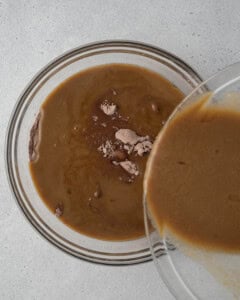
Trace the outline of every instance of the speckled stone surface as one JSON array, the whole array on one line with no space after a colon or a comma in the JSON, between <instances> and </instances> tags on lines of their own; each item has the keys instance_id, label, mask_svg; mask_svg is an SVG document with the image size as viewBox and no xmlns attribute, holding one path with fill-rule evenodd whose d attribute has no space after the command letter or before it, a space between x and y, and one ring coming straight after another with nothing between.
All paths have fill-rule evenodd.
<instances>
[{"instance_id":1,"label":"speckled stone surface","mask_svg":"<svg viewBox=\"0 0 240 300\"><path fill-rule=\"evenodd\" d=\"M65 51L77 46L98 40L113 39L131 39L150 43L163 48L179 56L196 69L204 79L228 65L240 60L240 2L220 0L202 1L174 0L170 1L160 0L145 1L139 0L112 0L92 0L46 1L0 0L0 155L0 299L72 299L104 299L132 299L159 299L168 300L173 299L158 276L153 263L139 265L128 267L109 267L91 264L74 258L53 247L35 232L25 219L15 203L7 183L4 162L4 141L7 123L17 98L22 90L36 72L52 59Z\"/></svg>"}]
</instances>

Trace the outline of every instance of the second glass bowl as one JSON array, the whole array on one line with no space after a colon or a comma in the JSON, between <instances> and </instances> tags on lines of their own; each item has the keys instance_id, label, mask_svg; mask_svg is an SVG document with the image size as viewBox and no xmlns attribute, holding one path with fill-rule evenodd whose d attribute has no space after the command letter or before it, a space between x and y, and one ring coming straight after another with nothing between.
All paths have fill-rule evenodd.
<instances>
[{"instance_id":1,"label":"second glass bowl","mask_svg":"<svg viewBox=\"0 0 240 300\"><path fill-rule=\"evenodd\" d=\"M157 230L149 232L149 230L154 223L151 218L151 213L148 209L147 203L147 199L144 199L144 209L146 234L148 238L153 258L160 276L176 299L182 300L199 299L209 299L228 300L239 299L240 295L240 255L200 250L195 247L186 246L182 247L176 247L170 243L169 237L161 237ZM219 106L240 112L240 104L239 100L240 90L240 62L239 62L218 73L201 84L179 104L168 120L157 138L158 139L174 118L186 107L195 101L207 91L211 93L211 99L204 105ZM237 97L234 101L230 101L232 93L236 93ZM151 153L147 164L151 164ZM209 178L209 184L211 184L211 178ZM147 188L145 184L145 193Z\"/></svg>"}]
</instances>

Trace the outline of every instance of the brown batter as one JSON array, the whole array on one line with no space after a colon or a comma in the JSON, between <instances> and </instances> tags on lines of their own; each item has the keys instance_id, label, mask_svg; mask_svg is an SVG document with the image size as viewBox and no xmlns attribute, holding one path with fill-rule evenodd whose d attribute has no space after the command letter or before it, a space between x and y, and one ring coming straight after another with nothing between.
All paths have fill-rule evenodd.
<instances>
[{"instance_id":1,"label":"brown batter","mask_svg":"<svg viewBox=\"0 0 240 300\"><path fill-rule=\"evenodd\" d=\"M113 64L90 69L75 75L64 82L51 93L41 107L41 114L34 124L29 145L31 174L37 189L43 200L47 205L63 222L79 232L96 238L110 240L122 240L138 238L144 234L142 203L142 184L146 161L151 145L166 119L183 97L182 93L169 82L157 74L137 66L121 64Z\"/></svg>"},{"instance_id":2,"label":"brown batter","mask_svg":"<svg viewBox=\"0 0 240 300\"><path fill-rule=\"evenodd\" d=\"M147 168L145 184L147 192L146 198L151 214L161 233L170 232L188 242L211 249L215 249L240 252L240 113L220 108L204 108L203 105L209 96L205 96L193 105L179 113L159 136L152 154L152 159Z\"/></svg>"}]
</instances>

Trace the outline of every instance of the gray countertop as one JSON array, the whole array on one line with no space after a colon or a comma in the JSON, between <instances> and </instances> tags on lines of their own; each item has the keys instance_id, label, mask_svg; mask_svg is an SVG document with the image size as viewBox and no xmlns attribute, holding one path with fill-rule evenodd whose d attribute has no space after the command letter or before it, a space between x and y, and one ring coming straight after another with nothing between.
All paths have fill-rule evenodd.
<instances>
[{"instance_id":1,"label":"gray countertop","mask_svg":"<svg viewBox=\"0 0 240 300\"><path fill-rule=\"evenodd\" d=\"M118 299L161 299L168 300L173 299L159 277L152 262L128 267L109 267L88 263L72 257L55 248L37 234L25 219L16 204L10 192L6 178L4 162L4 140L8 121L19 94L35 73L53 58L74 47L97 40L116 39L127 39L147 42L165 49L177 55L190 64L204 78L232 63L240 61L240 1L211 0L207 1L174 0L168 1L162 0L127 0L90 0L46 1L0 0L0 147L0 299Z\"/></svg>"}]
</instances>

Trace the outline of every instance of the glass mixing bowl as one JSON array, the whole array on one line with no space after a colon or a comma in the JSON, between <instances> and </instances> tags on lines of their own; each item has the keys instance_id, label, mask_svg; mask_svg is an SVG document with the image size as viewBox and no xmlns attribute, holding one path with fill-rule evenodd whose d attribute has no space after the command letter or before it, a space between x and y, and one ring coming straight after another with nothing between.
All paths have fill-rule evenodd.
<instances>
[{"instance_id":1,"label":"glass mixing bowl","mask_svg":"<svg viewBox=\"0 0 240 300\"><path fill-rule=\"evenodd\" d=\"M160 276L176 299L182 300L195 299L206 299L221 300L240 299L240 254L231 254L201 250L189 245L176 245L169 236L160 236L157 230L149 232L150 224L154 225L154 220L151 219L151 213L148 208L146 196L144 199L145 228L153 258ZM174 119L181 111L199 98L205 92L211 92L211 97L205 105L216 106L220 106L229 109L240 111L240 62L239 62L218 73L203 83L183 100L178 106L169 118L164 127L157 137L158 140L164 131ZM148 161L149 168L154 155L154 147ZM146 195L147 188L146 181L144 181L144 194ZM209 177L209 185L212 181ZM231 97L235 94L236 97Z\"/></svg>"},{"instance_id":2,"label":"glass mixing bowl","mask_svg":"<svg viewBox=\"0 0 240 300\"><path fill-rule=\"evenodd\" d=\"M140 43L127 41L108 41L106 42L101 42L77 48L61 56L53 61L40 71L27 86L18 100L10 120L6 143L6 167L10 185L17 202L25 215L32 225L49 241L53 244L66 252L75 256L92 262L117 265L137 263L150 260L151 256L147 240L145 237L134 240L121 242L110 242L94 239L81 234L73 230L65 225L54 216L45 205L39 196L32 181L29 170L28 161L28 151L29 133L41 105L46 98L58 85L71 76L87 68L112 63L126 63L144 67L160 74L177 86L185 95L189 94L202 80L195 71L185 63L178 58L165 51L152 46Z\"/></svg>"}]
</instances>

